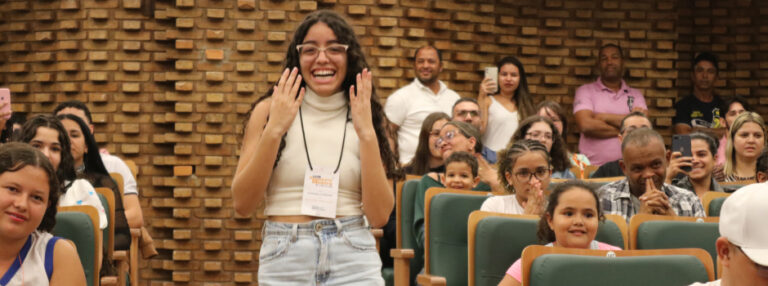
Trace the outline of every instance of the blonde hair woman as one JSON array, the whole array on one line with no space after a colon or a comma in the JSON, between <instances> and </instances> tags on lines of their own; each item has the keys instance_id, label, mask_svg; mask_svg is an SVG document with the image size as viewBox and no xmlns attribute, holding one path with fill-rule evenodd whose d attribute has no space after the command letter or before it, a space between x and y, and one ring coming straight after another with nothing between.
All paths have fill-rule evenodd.
<instances>
[{"instance_id":1,"label":"blonde hair woman","mask_svg":"<svg viewBox=\"0 0 768 286\"><path fill-rule=\"evenodd\" d=\"M729 135L726 150L726 161L724 169L725 181L728 182L732 181L755 180L755 169L758 156L760 155L765 146L765 135L766 127L763 119L758 113L752 112L745 112L738 116L735 120L733 125L729 131Z\"/></svg>"}]
</instances>

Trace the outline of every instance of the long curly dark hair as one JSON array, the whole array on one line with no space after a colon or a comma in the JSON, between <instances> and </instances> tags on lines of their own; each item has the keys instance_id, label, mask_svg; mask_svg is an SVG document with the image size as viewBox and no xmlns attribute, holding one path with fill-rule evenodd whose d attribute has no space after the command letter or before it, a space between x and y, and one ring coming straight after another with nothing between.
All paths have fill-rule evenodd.
<instances>
[{"instance_id":1,"label":"long curly dark hair","mask_svg":"<svg viewBox=\"0 0 768 286\"><path fill-rule=\"evenodd\" d=\"M76 174L74 166L74 160L71 154L71 146L68 134L59 120L52 115L38 115L27 121L23 126L18 138L15 139L15 141L26 143L30 143L37 134L39 127L45 127L58 131L58 139L61 149L61 158L58 166L54 166L59 182L62 186L61 191L65 193L69 186L67 183L71 184L76 178Z\"/></svg>"},{"instance_id":2,"label":"long curly dark hair","mask_svg":"<svg viewBox=\"0 0 768 286\"><path fill-rule=\"evenodd\" d=\"M356 75L368 67L362 48L357 39L353 29L342 16L332 11L326 10L321 10L309 14L298 27L289 46L285 57L284 68L300 67L300 58L296 46L302 43L310 28L319 22L326 24L333 32L337 38L338 43L348 45L347 56L347 72L342 83L341 89L344 93L344 98L348 101L350 86L356 83ZM404 176L399 168L397 155L390 147L387 137L387 122L382 106L373 86L372 87L371 105L373 126L379 143L380 155L384 164L387 177L399 179ZM251 110L260 102L270 97L274 89L270 89L266 94L254 102ZM285 145L285 134L281 141L275 165L278 163ZM250 110L244 119L243 130L244 135L247 123L251 115ZM305 87L306 83L302 80L301 87Z\"/></svg>"},{"instance_id":3,"label":"long curly dark hair","mask_svg":"<svg viewBox=\"0 0 768 286\"><path fill-rule=\"evenodd\" d=\"M47 181L49 187L48 204L40 225L38 225L37 230L48 232L52 230L55 224L55 220L60 192L60 187L58 178L51 163L45 155L28 144L17 142L13 142L0 145L0 174L7 172L15 172L20 170L27 166L35 167L43 170L48 178Z\"/></svg>"},{"instance_id":4,"label":"long curly dark hair","mask_svg":"<svg viewBox=\"0 0 768 286\"><path fill-rule=\"evenodd\" d=\"M568 155L568 151L563 137L560 135L553 122L548 118L536 115L529 117L522 121L520 125L512 137L512 141L516 141L524 139L526 134L533 124L540 122L544 122L552 129L552 145L551 150L548 151L551 158L551 162L554 170L559 172L570 169L571 165Z\"/></svg>"}]
</instances>

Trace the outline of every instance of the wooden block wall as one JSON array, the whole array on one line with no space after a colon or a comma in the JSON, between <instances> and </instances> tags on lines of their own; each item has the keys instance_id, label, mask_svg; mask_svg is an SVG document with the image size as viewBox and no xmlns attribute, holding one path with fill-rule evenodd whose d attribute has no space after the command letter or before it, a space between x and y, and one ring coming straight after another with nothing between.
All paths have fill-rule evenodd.
<instances>
[{"instance_id":1,"label":"wooden block wall","mask_svg":"<svg viewBox=\"0 0 768 286\"><path fill-rule=\"evenodd\" d=\"M766 4L759 1L650 1L500 0L494 1L348 0L294 1L270 0L0 0L0 84L12 88L15 112L49 113L59 101L76 99L87 102L93 111L97 140L112 152L136 162L140 168L139 185L144 216L161 254L142 266L143 285L255 285L262 216L236 217L231 207L230 183L236 163L241 124L253 101L278 80L285 51L295 28L307 13L320 9L332 9L345 15L353 23L375 76L377 92L383 98L413 79L412 54L420 45L433 44L443 51L445 71L440 78L463 96L475 96L483 68L510 54L520 58L529 73L529 83L536 100L553 99L570 109L576 88L597 78L595 63L597 48L606 43L619 43L625 51L628 84L644 91L654 123L668 136L675 99L691 87L688 74L691 52L708 48L721 55L724 66L720 94L743 94L764 107L768 105L768 83L765 27ZM577 140L575 132L567 138L574 148ZM153 3L151 18L143 13Z\"/></svg>"}]
</instances>

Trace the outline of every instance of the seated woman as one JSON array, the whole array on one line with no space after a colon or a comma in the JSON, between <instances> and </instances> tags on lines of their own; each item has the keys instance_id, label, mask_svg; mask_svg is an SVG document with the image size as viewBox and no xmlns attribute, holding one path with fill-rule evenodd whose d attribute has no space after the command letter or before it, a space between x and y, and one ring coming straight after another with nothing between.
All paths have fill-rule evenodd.
<instances>
[{"instance_id":1,"label":"seated woman","mask_svg":"<svg viewBox=\"0 0 768 286\"><path fill-rule=\"evenodd\" d=\"M498 177L505 189L510 195L493 196L487 199L481 206L482 211L512 214L523 214L540 215L544 209L545 198L543 192L549 185L552 167L550 163L550 158L545 146L538 141L523 139L515 142L500 154L499 159Z\"/></svg>"},{"instance_id":2,"label":"seated woman","mask_svg":"<svg viewBox=\"0 0 768 286\"><path fill-rule=\"evenodd\" d=\"M730 136L730 129L733 125L736 118L743 113L753 111L751 106L743 96L736 95L724 101L727 108L724 116L725 120L725 128L727 129L725 133L719 140L719 147L717 151L715 170L715 180L720 181L724 181L725 179L723 170L726 162L726 147L728 143L728 139Z\"/></svg>"},{"instance_id":3,"label":"seated woman","mask_svg":"<svg viewBox=\"0 0 768 286\"><path fill-rule=\"evenodd\" d=\"M716 151L718 147L718 142L712 136L699 132L690 133L691 141L691 147L692 157L683 157L681 153L676 151L671 153L671 159L667 168L666 183L671 184L684 189L690 190L697 194L700 200L707 191L724 192L723 188L716 182L712 173L715 165L716 157ZM683 170L683 167L689 167L690 172ZM678 178L678 174L686 175Z\"/></svg>"},{"instance_id":4,"label":"seated woman","mask_svg":"<svg viewBox=\"0 0 768 286\"><path fill-rule=\"evenodd\" d=\"M548 246L571 248L606 250L621 250L621 248L593 240L597 233L599 224L604 218L598 197L594 189L584 182L573 180L559 185L554 189L549 197L547 208L539 220L537 237ZM521 259L518 259L507 271L499 286L513 286L522 285L522 269Z\"/></svg>"},{"instance_id":5,"label":"seated woman","mask_svg":"<svg viewBox=\"0 0 768 286\"><path fill-rule=\"evenodd\" d=\"M523 120L512 138L512 142L524 139L536 140L545 145L550 155L552 167L553 167L552 178L558 178L573 179L577 177L570 171L571 164L565 142L558 132L552 121L545 117L534 115Z\"/></svg>"},{"instance_id":6,"label":"seated woman","mask_svg":"<svg viewBox=\"0 0 768 286\"><path fill-rule=\"evenodd\" d=\"M54 236L49 233L54 228L57 203L59 196L59 183L53 167L48 159L44 155L27 144L19 143L8 143L0 146L0 245L0 285L49 285L53 281L59 285L86 285L85 275L76 250L72 243Z\"/></svg>"},{"instance_id":7,"label":"seated woman","mask_svg":"<svg viewBox=\"0 0 768 286\"><path fill-rule=\"evenodd\" d=\"M435 112L428 115L422 123L418 144L413 158L403 169L406 174L418 175L420 176L430 172L440 173L444 171L443 159L439 150L435 143L439 137L440 129L450 120L450 116L442 112Z\"/></svg>"},{"instance_id":8,"label":"seated woman","mask_svg":"<svg viewBox=\"0 0 768 286\"><path fill-rule=\"evenodd\" d=\"M93 187L87 180L81 179L77 179L74 167L74 161L71 151L71 145L67 132L59 120L50 115L38 115L25 123L17 140L24 143L28 143L39 150L48 157L55 170L63 192L58 202L58 206L87 205L93 206L98 210L101 230L106 228L108 223L105 210L100 200Z\"/></svg>"},{"instance_id":9,"label":"seated woman","mask_svg":"<svg viewBox=\"0 0 768 286\"><path fill-rule=\"evenodd\" d=\"M552 121L565 143L568 132L568 125L567 114L559 103L549 100L544 100L537 107L537 115L548 118ZM583 169L584 166L591 165L589 159L585 155L578 153L573 153L568 149L568 157L570 160L572 166L578 166Z\"/></svg>"},{"instance_id":10,"label":"seated woman","mask_svg":"<svg viewBox=\"0 0 768 286\"><path fill-rule=\"evenodd\" d=\"M756 162L758 157L761 153L765 146L765 132L766 128L762 117L758 114L754 112L745 112L738 116L729 130L728 142L726 148L726 162L722 174L725 182L750 180L754 181L756 177Z\"/></svg>"},{"instance_id":11,"label":"seated woman","mask_svg":"<svg viewBox=\"0 0 768 286\"><path fill-rule=\"evenodd\" d=\"M104 187L112 190L115 200L115 223L114 250L125 250L129 249L131 240L130 231L126 217L121 194L117 185L112 179L106 169L102 161L97 144L94 139L87 124L80 118L71 114L62 114L57 117L68 133L71 146L71 151L74 161L77 178L86 179L94 188Z\"/></svg>"},{"instance_id":12,"label":"seated woman","mask_svg":"<svg viewBox=\"0 0 768 286\"><path fill-rule=\"evenodd\" d=\"M502 190L497 177L495 169L484 160L480 154L483 147L479 137L479 131L469 123L456 121L450 121L444 125L440 131L440 135L435 145L439 147L442 159L446 159L455 151L463 151L473 154L478 160L479 166L478 175L481 181L471 190L483 191L498 190ZM413 227L417 237L417 242L419 246L423 246L424 232L424 208L426 191L431 187L445 187L442 183L444 174L432 172L424 175L419 183L418 192L414 201L414 220Z\"/></svg>"}]
</instances>

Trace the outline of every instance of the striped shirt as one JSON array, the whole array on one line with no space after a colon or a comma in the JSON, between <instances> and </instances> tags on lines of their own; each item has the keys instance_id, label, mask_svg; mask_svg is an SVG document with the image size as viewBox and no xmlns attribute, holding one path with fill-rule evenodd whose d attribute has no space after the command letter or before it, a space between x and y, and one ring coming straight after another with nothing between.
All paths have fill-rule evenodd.
<instances>
[{"instance_id":1,"label":"striped shirt","mask_svg":"<svg viewBox=\"0 0 768 286\"><path fill-rule=\"evenodd\" d=\"M630 191L629 183L626 178L621 180L604 185L598 190L601 206L605 214L622 215L628 223L630 218L640 210L632 203L633 196ZM706 216L702 205L696 194L690 191L671 185L664 183L661 189L666 194L673 209L678 216L687 216L702 217Z\"/></svg>"}]
</instances>

